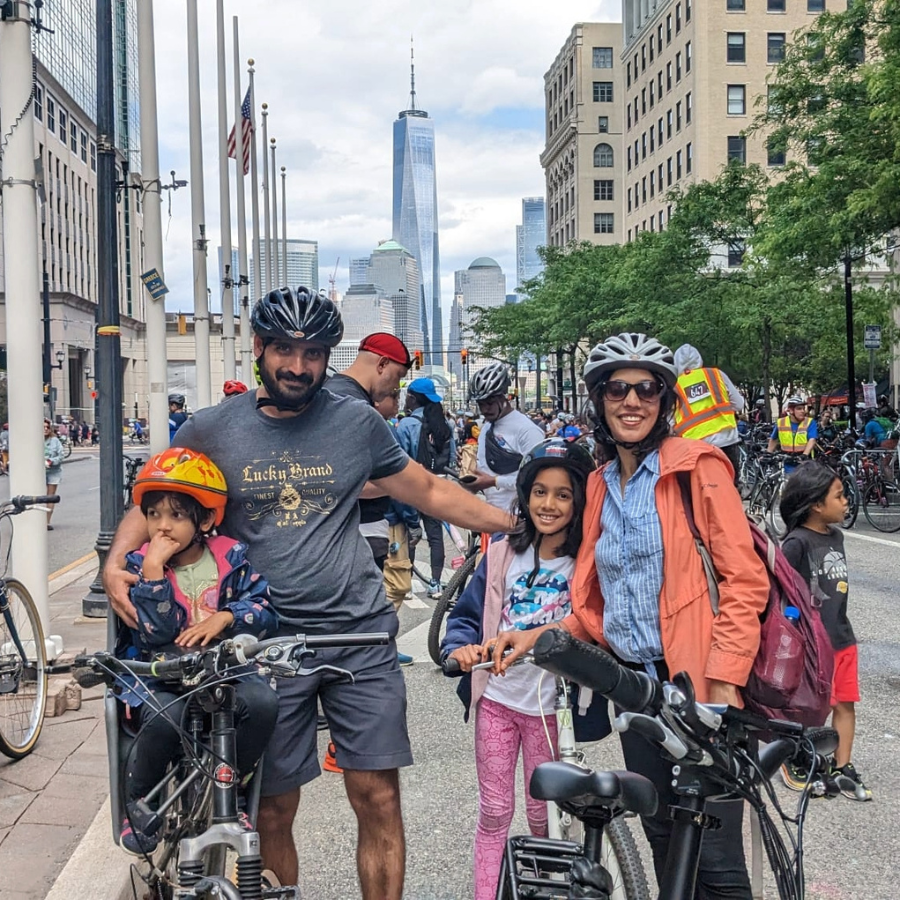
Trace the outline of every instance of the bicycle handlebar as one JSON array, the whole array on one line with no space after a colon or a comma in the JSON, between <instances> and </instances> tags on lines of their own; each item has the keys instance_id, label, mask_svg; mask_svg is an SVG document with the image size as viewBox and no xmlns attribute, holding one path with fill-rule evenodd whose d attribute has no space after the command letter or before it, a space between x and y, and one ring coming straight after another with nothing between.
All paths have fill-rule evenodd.
<instances>
[{"instance_id":1,"label":"bicycle handlebar","mask_svg":"<svg viewBox=\"0 0 900 900\"><path fill-rule=\"evenodd\" d=\"M18 512L23 512L26 508L37 505L55 504L60 502L61 497L58 495L38 495L34 496L22 495L11 498L9 502Z\"/></svg>"}]
</instances>

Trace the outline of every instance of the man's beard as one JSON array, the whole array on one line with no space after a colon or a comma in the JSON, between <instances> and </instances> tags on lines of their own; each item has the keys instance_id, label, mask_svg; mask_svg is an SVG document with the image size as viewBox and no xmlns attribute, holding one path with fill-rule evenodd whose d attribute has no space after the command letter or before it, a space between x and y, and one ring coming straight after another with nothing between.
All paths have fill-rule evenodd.
<instances>
[{"instance_id":1,"label":"man's beard","mask_svg":"<svg viewBox=\"0 0 900 900\"><path fill-rule=\"evenodd\" d=\"M274 376L265 365L260 365L259 374L268 396L279 408L300 410L307 405L322 386L327 376L327 372L323 370L321 375L317 380L306 374L297 376L284 369L275 371Z\"/></svg>"}]
</instances>

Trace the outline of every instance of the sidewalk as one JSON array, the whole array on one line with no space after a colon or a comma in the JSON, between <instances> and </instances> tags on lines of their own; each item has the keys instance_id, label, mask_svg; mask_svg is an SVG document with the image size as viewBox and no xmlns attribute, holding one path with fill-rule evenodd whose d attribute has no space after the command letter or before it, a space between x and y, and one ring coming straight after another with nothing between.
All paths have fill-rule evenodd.
<instances>
[{"instance_id":1,"label":"sidewalk","mask_svg":"<svg viewBox=\"0 0 900 900\"><path fill-rule=\"evenodd\" d=\"M0 897L4 900L44 900L75 853L89 829L96 836L90 854L90 865L82 868L81 877L70 878L52 894L69 899L117 900L128 877L128 857L114 846L108 814L108 772L102 704L102 687L83 691L81 709L65 711L61 716L46 719L35 751L17 763L0 756ZM82 601L96 573L96 562L93 558L58 576L50 583L51 633L63 636L66 654L101 649L106 643L106 619L86 619L81 616ZM105 869L115 878L116 885L104 879Z\"/></svg>"}]
</instances>

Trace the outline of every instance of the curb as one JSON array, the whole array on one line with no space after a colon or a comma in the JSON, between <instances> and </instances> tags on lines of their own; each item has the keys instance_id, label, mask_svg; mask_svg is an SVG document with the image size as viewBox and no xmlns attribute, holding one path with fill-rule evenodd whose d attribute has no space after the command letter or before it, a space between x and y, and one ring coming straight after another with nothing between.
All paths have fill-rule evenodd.
<instances>
[{"instance_id":1,"label":"curb","mask_svg":"<svg viewBox=\"0 0 900 900\"><path fill-rule=\"evenodd\" d=\"M111 834L111 822L110 801L107 797L81 841L46 896L45 900L96 900L101 897L107 900L129 900L132 896L130 872L130 866L124 853L114 846Z\"/></svg>"},{"instance_id":2,"label":"curb","mask_svg":"<svg viewBox=\"0 0 900 900\"><path fill-rule=\"evenodd\" d=\"M76 456L73 454L62 460L61 465L64 465L76 462L86 461L92 459L97 458L92 456L86 455L80 455Z\"/></svg>"}]
</instances>

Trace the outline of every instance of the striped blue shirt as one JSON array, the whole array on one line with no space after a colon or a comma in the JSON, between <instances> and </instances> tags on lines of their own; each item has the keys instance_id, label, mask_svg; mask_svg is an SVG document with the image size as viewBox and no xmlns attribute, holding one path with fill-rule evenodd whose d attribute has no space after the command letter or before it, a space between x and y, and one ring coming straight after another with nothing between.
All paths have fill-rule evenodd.
<instances>
[{"instance_id":1,"label":"striped blue shirt","mask_svg":"<svg viewBox=\"0 0 900 900\"><path fill-rule=\"evenodd\" d=\"M602 472L608 490L601 512L601 534L595 548L595 561L604 602L604 636L615 653L625 661L647 664L663 658L659 605L659 600L663 579L663 553L662 530L655 500L655 489L660 476L658 450L647 455L627 483L624 498L620 484L620 468L618 459L613 460Z\"/></svg>"}]
</instances>

